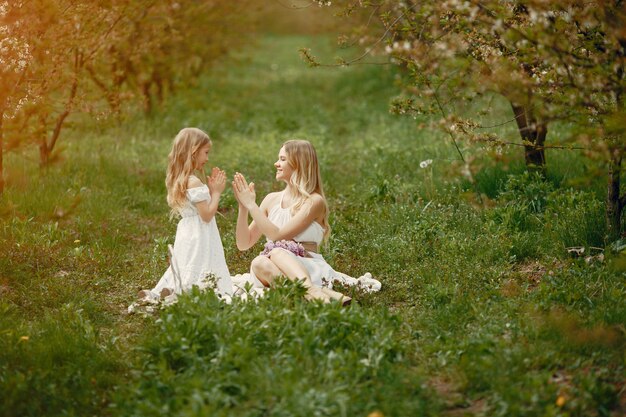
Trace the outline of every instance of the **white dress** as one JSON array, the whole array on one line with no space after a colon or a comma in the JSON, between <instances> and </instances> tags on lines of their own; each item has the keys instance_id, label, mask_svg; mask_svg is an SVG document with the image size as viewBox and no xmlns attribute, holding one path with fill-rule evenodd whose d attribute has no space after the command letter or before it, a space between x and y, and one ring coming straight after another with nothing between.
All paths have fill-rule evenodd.
<instances>
[{"instance_id":1,"label":"white dress","mask_svg":"<svg viewBox=\"0 0 626 417\"><path fill-rule=\"evenodd\" d=\"M214 217L210 222L204 222L198 213L195 204L202 201L210 202L211 198L208 186L204 184L201 186L188 189L186 193L188 201L186 205L180 212L181 218L178 224L171 260L175 270L180 280L175 275L170 266L155 287L151 291L151 295L157 299L162 289L167 288L172 289L177 294L187 291L194 285L202 289L215 285L205 279L209 273L217 278L215 291L223 295L231 295L233 290L230 274L226 262L223 248L216 222Z\"/></svg>"},{"instance_id":2,"label":"white dress","mask_svg":"<svg viewBox=\"0 0 626 417\"><path fill-rule=\"evenodd\" d=\"M334 283L340 283L348 285L355 285L360 287L367 291L376 291L380 290L381 286L380 282L372 278L369 273L357 279L340 272L334 270L325 260L322 255L317 253L308 251L308 257L300 257L290 252L287 253L297 258L300 263L305 267L309 274L313 285L323 287L321 286L332 288ZM324 236L324 228L317 222L315 221L302 232L292 239L297 242L315 242L319 248ZM291 218L290 208L282 208L284 191L279 203L268 211L268 219L279 228L285 225ZM254 281L259 281L251 269L250 274Z\"/></svg>"}]
</instances>

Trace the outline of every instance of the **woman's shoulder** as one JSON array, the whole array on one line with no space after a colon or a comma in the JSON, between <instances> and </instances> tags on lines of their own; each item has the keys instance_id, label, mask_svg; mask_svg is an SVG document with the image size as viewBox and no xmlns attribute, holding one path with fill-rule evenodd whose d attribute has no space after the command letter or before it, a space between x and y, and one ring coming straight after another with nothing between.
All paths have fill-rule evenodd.
<instances>
[{"instance_id":1,"label":"woman's shoulder","mask_svg":"<svg viewBox=\"0 0 626 417\"><path fill-rule=\"evenodd\" d=\"M306 200L304 204L313 207L322 207L326 205L326 201L325 197L320 194L316 193L312 193Z\"/></svg>"},{"instance_id":2,"label":"woman's shoulder","mask_svg":"<svg viewBox=\"0 0 626 417\"><path fill-rule=\"evenodd\" d=\"M309 198L312 203L325 203L326 201L325 197L318 193L312 193Z\"/></svg>"},{"instance_id":3,"label":"woman's shoulder","mask_svg":"<svg viewBox=\"0 0 626 417\"><path fill-rule=\"evenodd\" d=\"M279 203L282 195L281 191L277 192L274 192L268 193L265 197L262 202L262 206L273 206Z\"/></svg>"}]
</instances>

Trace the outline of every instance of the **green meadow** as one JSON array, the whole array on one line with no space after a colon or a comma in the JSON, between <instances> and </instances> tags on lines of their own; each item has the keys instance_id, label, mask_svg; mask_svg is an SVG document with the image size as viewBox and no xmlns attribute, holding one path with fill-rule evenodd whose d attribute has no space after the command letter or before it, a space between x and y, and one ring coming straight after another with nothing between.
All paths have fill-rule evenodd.
<instances>
[{"instance_id":1,"label":"green meadow","mask_svg":"<svg viewBox=\"0 0 626 417\"><path fill-rule=\"evenodd\" d=\"M525 173L520 149L505 149L508 164L485 163L472 184L458 169L459 154L447 135L423 127L429 120L389 114L389 100L399 94L393 80L402 76L396 68L378 65L309 69L298 56L299 47L311 47L317 56L333 60L331 40L321 37L265 36L254 46L218 63L200 80L168 97L165 107L149 118L138 113L117 123L76 117L63 137L57 163L39 170L34 146L6 156L7 188L0 202L0 416L613 416L626 414L626 261L604 243L604 178L580 184L591 163L576 151L548 150L548 180ZM322 253L335 269L357 277L368 271L383 283L380 293L367 294L345 287L355 301L348 308L305 302L302 288L287 281L256 302L221 303L213 294L194 291L181 297L177 304L150 314L126 314L139 289L153 287L167 267L167 245L173 242L177 222L169 219L164 181L167 157L173 136L185 125L207 130L214 143L209 162L232 174L239 171L256 184L258 202L268 192L278 190L273 165L283 140L308 138L317 148L331 213L332 236ZM235 246L234 229L238 206L230 190L223 195L217 220L231 274L244 273L263 243L242 254ZM496 121L511 118L504 103L485 119ZM557 143L568 126L556 126L549 135ZM478 150L461 142L464 155L479 155ZM567 252L572 246L586 249L580 257ZM499 128L514 137L516 130L507 124Z\"/></svg>"}]
</instances>

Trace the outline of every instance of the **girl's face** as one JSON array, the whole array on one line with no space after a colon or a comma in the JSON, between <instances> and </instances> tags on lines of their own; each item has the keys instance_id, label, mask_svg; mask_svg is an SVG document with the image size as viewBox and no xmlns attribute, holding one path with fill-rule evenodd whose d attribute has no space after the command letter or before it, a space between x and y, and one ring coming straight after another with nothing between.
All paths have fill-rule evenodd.
<instances>
[{"instance_id":1,"label":"girl's face","mask_svg":"<svg viewBox=\"0 0 626 417\"><path fill-rule=\"evenodd\" d=\"M208 160L208 157L210 149L210 145L208 144L199 149L195 154L194 157L195 166L193 167L197 170L201 170L204 165Z\"/></svg>"},{"instance_id":2,"label":"girl's face","mask_svg":"<svg viewBox=\"0 0 626 417\"><path fill-rule=\"evenodd\" d=\"M288 182L294 172L294 168L290 164L288 161L287 154L283 146L281 148L278 155L278 160L274 163L276 170L277 168L276 175L276 179Z\"/></svg>"}]
</instances>

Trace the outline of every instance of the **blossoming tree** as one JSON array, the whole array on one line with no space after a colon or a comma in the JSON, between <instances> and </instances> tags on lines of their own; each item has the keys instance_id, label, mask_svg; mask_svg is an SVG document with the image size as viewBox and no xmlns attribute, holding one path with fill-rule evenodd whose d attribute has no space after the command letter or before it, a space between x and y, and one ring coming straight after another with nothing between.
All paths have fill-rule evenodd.
<instances>
[{"instance_id":1,"label":"blossoming tree","mask_svg":"<svg viewBox=\"0 0 626 417\"><path fill-rule=\"evenodd\" d=\"M2 1L0 5L0 194L4 188L3 161L4 139L4 120L14 118L16 113L20 110L28 96L27 92L21 88L24 82L27 67L32 59L28 42L19 35L21 22L19 18L8 1Z\"/></svg>"},{"instance_id":2,"label":"blossoming tree","mask_svg":"<svg viewBox=\"0 0 626 417\"><path fill-rule=\"evenodd\" d=\"M619 193L625 143L624 74L626 39L626 4L621 0L589 2L570 0L526 0L512 1L488 0L401 1L383 0L376 2L338 0L344 15L361 17L352 35L357 43L366 46L366 52L354 60L341 60L342 65L360 62L375 53L388 55L393 62L406 68L409 76L403 84L408 96L392 104L397 113L437 113L442 117L438 124L454 139L462 137L499 147L509 145L524 146L526 164L532 168L545 169L545 148L583 146L589 156L600 157L608 166L608 187L606 213L610 240L619 236L623 209L626 205L626 195ZM476 110L484 105L484 96L494 93L509 100L514 116L509 122L517 124L522 143L485 133L479 116L492 108ZM577 127L565 146L546 144L549 125L559 120ZM305 56L316 66L314 59L305 50Z\"/></svg>"},{"instance_id":3,"label":"blossoming tree","mask_svg":"<svg viewBox=\"0 0 626 417\"><path fill-rule=\"evenodd\" d=\"M253 13L244 10L252 4L251 0L234 2L226 0L200 2L192 0L58 0L0 1L0 193L3 186L3 150L33 144L38 145L40 165L44 166L55 159L55 150L64 127L77 111L107 116L110 112L119 115L125 102L132 111L134 102L141 102L148 113L161 103L166 93L179 85L187 85L214 62L233 48L244 43L249 35ZM103 103L110 108L108 112L103 110Z\"/></svg>"}]
</instances>

